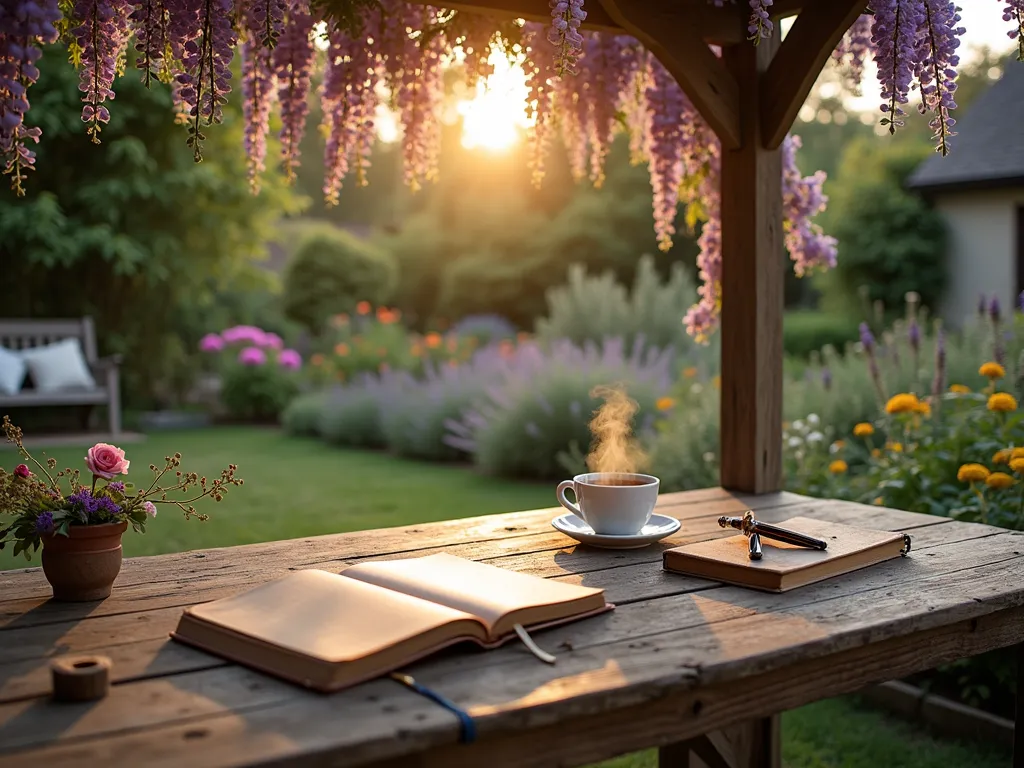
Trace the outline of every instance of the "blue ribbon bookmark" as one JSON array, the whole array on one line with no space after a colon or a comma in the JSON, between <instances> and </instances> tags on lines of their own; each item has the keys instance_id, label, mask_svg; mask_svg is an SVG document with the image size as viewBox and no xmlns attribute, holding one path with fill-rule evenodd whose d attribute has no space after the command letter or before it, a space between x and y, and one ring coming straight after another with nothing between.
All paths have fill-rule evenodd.
<instances>
[{"instance_id":1,"label":"blue ribbon bookmark","mask_svg":"<svg viewBox=\"0 0 1024 768\"><path fill-rule=\"evenodd\" d=\"M440 694L420 684L410 675L399 673L391 673L390 677L415 692L433 701L456 715L460 722L460 743L468 744L474 742L476 738L476 730L474 721L468 713Z\"/></svg>"}]
</instances>

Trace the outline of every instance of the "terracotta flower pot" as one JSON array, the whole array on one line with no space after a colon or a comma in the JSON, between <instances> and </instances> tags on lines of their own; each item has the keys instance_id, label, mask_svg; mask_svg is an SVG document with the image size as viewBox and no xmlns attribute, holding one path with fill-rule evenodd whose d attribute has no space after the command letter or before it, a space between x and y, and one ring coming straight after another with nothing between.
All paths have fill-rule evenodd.
<instances>
[{"instance_id":1,"label":"terracotta flower pot","mask_svg":"<svg viewBox=\"0 0 1024 768\"><path fill-rule=\"evenodd\" d=\"M42 565L44 573L53 590L53 598L60 601L79 602L101 600L109 596L114 582L121 568L122 558L121 536L127 528L126 522L95 525L69 526L67 535L42 535Z\"/></svg>"}]
</instances>

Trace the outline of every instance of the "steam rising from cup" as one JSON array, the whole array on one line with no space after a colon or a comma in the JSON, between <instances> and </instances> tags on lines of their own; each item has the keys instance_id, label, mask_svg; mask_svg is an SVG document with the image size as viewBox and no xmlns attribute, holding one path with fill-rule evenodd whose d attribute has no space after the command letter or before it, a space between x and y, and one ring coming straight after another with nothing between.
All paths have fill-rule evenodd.
<instances>
[{"instance_id":1,"label":"steam rising from cup","mask_svg":"<svg viewBox=\"0 0 1024 768\"><path fill-rule=\"evenodd\" d=\"M629 397L623 385L599 386L590 391L591 397L604 399L604 403L598 408L589 426L593 437L591 450L586 459L587 466L591 472L612 473L638 473L646 466L648 458L632 431L632 421L640 407L637 401Z\"/></svg>"}]
</instances>

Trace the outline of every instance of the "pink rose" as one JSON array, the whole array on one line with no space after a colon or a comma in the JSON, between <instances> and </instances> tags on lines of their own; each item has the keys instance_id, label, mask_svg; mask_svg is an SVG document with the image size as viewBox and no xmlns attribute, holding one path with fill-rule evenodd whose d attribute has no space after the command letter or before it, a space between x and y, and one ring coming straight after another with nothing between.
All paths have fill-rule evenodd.
<instances>
[{"instance_id":1,"label":"pink rose","mask_svg":"<svg viewBox=\"0 0 1024 768\"><path fill-rule=\"evenodd\" d=\"M15 467L14 471L14 475L18 477L24 478L28 478L32 476L32 474L27 465L23 464L20 464Z\"/></svg>"},{"instance_id":2,"label":"pink rose","mask_svg":"<svg viewBox=\"0 0 1024 768\"><path fill-rule=\"evenodd\" d=\"M124 450L105 443L99 443L89 449L85 458L86 466L92 474L110 481L116 474L127 474L129 469L130 461L126 460Z\"/></svg>"}]
</instances>

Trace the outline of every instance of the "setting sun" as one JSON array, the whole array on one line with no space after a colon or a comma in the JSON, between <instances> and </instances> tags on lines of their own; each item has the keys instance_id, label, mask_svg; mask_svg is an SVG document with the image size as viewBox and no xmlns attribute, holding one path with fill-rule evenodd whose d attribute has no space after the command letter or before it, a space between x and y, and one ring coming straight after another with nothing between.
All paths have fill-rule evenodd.
<instances>
[{"instance_id":1,"label":"setting sun","mask_svg":"<svg viewBox=\"0 0 1024 768\"><path fill-rule=\"evenodd\" d=\"M497 151L508 149L519 140L521 128L527 127L529 122L525 113L525 106L528 93L525 73L521 65L523 56L519 54L511 61L504 53L494 50L488 59L495 71L485 79L478 81L474 98L460 101L456 108L463 120L462 145L467 149L482 148Z\"/></svg>"}]
</instances>

